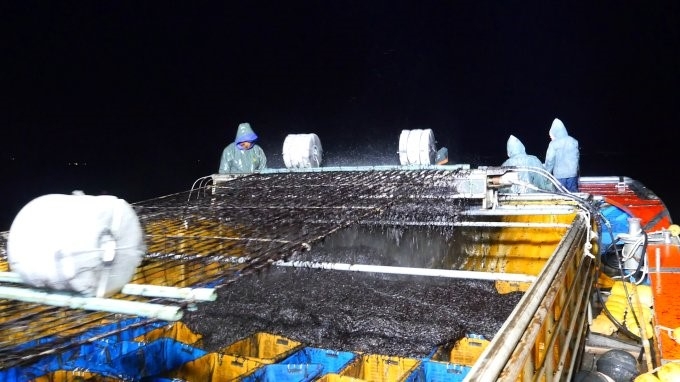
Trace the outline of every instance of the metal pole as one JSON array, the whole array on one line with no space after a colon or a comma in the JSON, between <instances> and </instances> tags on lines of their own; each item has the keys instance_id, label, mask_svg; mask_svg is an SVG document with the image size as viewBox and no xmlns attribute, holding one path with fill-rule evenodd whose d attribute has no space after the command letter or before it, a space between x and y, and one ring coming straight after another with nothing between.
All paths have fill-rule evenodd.
<instances>
[{"instance_id":1,"label":"metal pole","mask_svg":"<svg viewBox=\"0 0 680 382\"><path fill-rule=\"evenodd\" d=\"M63 293L52 293L41 291L15 287L0 287L0 299L8 299L40 304L55 306L68 307L74 309L80 309L109 312L148 317L169 321L176 321L182 318L183 314L179 307L123 300L104 298L75 296Z\"/></svg>"},{"instance_id":2,"label":"metal pole","mask_svg":"<svg viewBox=\"0 0 680 382\"><path fill-rule=\"evenodd\" d=\"M122 287L121 293L129 295L133 295L149 297L156 297L202 301L215 301L217 296L214 288L181 288L164 286L160 286L148 284L127 284ZM0 282L14 283L23 284L23 280L21 279L20 275L14 272L0 272Z\"/></svg>"},{"instance_id":3,"label":"metal pole","mask_svg":"<svg viewBox=\"0 0 680 382\"><path fill-rule=\"evenodd\" d=\"M292 262L277 261L272 264L279 266L298 267L322 269L348 271L398 274L418 276L425 276L442 277L462 279L472 279L500 281L533 282L536 280L536 276L521 274L490 272L486 272L455 270L402 267L371 265L320 262L296 261Z\"/></svg>"},{"instance_id":4,"label":"metal pole","mask_svg":"<svg viewBox=\"0 0 680 382\"><path fill-rule=\"evenodd\" d=\"M159 297L177 299L182 299L200 301L215 301L217 296L216 292L214 288L182 288L142 284L126 284L121 291L123 294L144 296L149 297Z\"/></svg>"}]
</instances>

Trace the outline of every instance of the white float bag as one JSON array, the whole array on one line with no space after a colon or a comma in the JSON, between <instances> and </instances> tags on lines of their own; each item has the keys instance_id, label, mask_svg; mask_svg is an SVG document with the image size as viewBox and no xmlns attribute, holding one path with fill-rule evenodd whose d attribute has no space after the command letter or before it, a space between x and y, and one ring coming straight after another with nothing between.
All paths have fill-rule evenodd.
<instances>
[{"instance_id":1,"label":"white float bag","mask_svg":"<svg viewBox=\"0 0 680 382\"><path fill-rule=\"evenodd\" d=\"M124 200L108 195L96 196L74 193L73 195L55 194L44 195L32 200L19 211L10 228L7 247L10 270L19 275L24 283L35 287L76 292L85 296L105 297L120 291L132 278L146 250L141 225L133 208Z\"/></svg>"},{"instance_id":2,"label":"white float bag","mask_svg":"<svg viewBox=\"0 0 680 382\"><path fill-rule=\"evenodd\" d=\"M321 166L323 158L323 149L319 137L313 133L308 134L291 134L287 135L283 143L282 154L286 168L315 168Z\"/></svg>"},{"instance_id":3,"label":"white float bag","mask_svg":"<svg viewBox=\"0 0 680 382\"><path fill-rule=\"evenodd\" d=\"M434 163L436 153L435 148L435 141L432 129L415 129L413 130L402 130L399 140L399 159L401 165L430 165Z\"/></svg>"}]
</instances>

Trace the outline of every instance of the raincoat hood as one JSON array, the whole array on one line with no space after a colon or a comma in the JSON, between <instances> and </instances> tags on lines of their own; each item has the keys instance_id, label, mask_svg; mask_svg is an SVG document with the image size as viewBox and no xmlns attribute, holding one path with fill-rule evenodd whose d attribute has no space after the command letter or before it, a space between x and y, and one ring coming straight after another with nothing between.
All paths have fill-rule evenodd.
<instances>
[{"instance_id":1,"label":"raincoat hood","mask_svg":"<svg viewBox=\"0 0 680 382\"><path fill-rule=\"evenodd\" d=\"M510 136L507 142L507 153L508 157L512 157L516 155L522 154L526 154L526 150L525 147L521 141L513 135L510 135Z\"/></svg>"},{"instance_id":2,"label":"raincoat hood","mask_svg":"<svg viewBox=\"0 0 680 382\"><path fill-rule=\"evenodd\" d=\"M236 144L243 142L250 142L254 141L258 138L257 136L251 127L249 123L241 123L238 128L235 140Z\"/></svg>"},{"instance_id":3,"label":"raincoat hood","mask_svg":"<svg viewBox=\"0 0 680 382\"><path fill-rule=\"evenodd\" d=\"M568 134L566 128L561 120L555 118L553 122L549 131L549 132L555 139L560 138L562 138L568 136Z\"/></svg>"}]
</instances>

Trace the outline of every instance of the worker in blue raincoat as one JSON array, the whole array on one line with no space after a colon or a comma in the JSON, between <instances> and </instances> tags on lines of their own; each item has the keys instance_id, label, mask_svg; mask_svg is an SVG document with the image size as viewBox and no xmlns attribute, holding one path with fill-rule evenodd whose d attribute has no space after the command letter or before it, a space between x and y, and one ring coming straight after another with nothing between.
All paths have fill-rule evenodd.
<instances>
[{"instance_id":1,"label":"worker in blue raincoat","mask_svg":"<svg viewBox=\"0 0 680 382\"><path fill-rule=\"evenodd\" d=\"M448 149L445 147L443 147L438 150L436 154L435 163L438 165L443 165L447 164L449 160L448 155Z\"/></svg>"},{"instance_id":2,"label":"worker in blue raincoat","mask_svg":"<svg viewBox=\"0 0 680 382\"><path fill-rule=\"evenodd\" d=\"M549 135L551 140L546 153L544 167L547 171L551 172L566 189L571 192L578 192L579 155L580 156L578 141L569 135L566 128L561 120L555 118L549 131Z\"/></svg>"},{"instance_id":3,"label":"worker in blue raincoat","mask_svg":"<svg viewBox=\"0 0 680 382\"><path fill-rule=\"evenodd\" d=\"M250 173L261 170L266 169L266 155L260 146L253 142L258 138L249 123L241 123L238 127L235 141L229 144L223 151L221 158L219 169L219 174L236 173Z\"/></svg>"},{"instance_id":4,"label":"worker in blue raincoat","mask_svg":"<svg viewBox=\"0 0 680 382\"><path fill-rule=\"evenodd\" d=\"M550 190L549 182L546 177L539 173L543 168L543 164L539 158L533 155L527 154L525 147L521 141L513 135L510 135L507 144L507 151L508 159L501 166L530 167L537 169L537 172L525 170L519 172L518 177L520 181L534 186L543 190ZM510 187L510 192L516 193L535 192L531 187L519 185L514 185Z\"/></svg>"}]
</instances>

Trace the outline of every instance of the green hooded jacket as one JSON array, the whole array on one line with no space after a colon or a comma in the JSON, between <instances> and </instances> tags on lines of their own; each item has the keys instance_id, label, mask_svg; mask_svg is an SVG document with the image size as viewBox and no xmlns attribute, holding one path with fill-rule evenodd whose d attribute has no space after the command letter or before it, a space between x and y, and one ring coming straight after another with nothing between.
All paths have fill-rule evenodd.
<instances>
[{"instance_id":1,"label":"green hooded jacket","mask_svg":"<svg viewBox=\"0 0 680 382\"><path fill-rule=\"evenodd\" d=\"M252 173L266 168L266 155L260 146L253 143L249 149L243 149L239 144L243 142L253 142L258 138L252 129L249 123L241 123L238 128L235 141L229 144L223 151L221 158L219 169L219 174L238 173Z\"/></svg>"}]
</instances>

